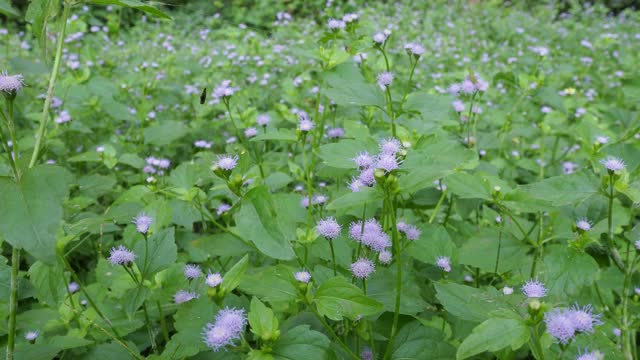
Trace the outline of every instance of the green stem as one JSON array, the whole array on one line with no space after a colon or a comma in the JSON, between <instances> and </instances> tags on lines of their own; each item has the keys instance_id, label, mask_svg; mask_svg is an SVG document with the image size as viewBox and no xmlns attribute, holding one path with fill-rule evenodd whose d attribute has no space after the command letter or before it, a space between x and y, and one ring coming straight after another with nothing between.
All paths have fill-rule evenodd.
<instances>
[{"instance_id":1,"label":"green stem","mask_svg":"<svg viewBox=\"0 0 640 360\"><path fill-rule=\"evenodd\" d=\"M337 276L337 271L336 264L334 247L333 242L332 240L328 239L330 246L332 260L333 270L334 276Z\"/></svg>"},{"instance_id":2,"label":"green stem","mask_svg":"<svg viewBox=\"0 0 640 360\"><path fill-rule=\"evenodd\" d=\"M544 353L540 342L540 338L538 330L538 326L537 324L532 326L531 333L532 331L531 337L529 343L531 350L535 359L540 360L544 360Z\"/></svg>"},{"instance_id":3,"label":"green stem","mask_svg":"<svg viewBox=\"0 0 640 360\"><path fill-rule=\"evenodd\" d=\"M147 330L153 351L157 354L158 352L157 344L156 344L148 313L147 307L145 302L143 302L143 311L145 319L146 325L147 323Z\"/></svg>"},{"instance_id":4,"label":"green stem","mask_svg":"<svg viewBox=\"0 0 640 360\"><path fill-rule=\"evenodd\" d=\"M391 354L394 339L397 332L402 290L402 267L401 246L396 225L396 206L395 201L392 197L388 202L390 203L390 215L392 234L392 244L395 251L395 257L397 266L396 283L396 292L393 321L391 332L384 356L384 359L388 359Z\"/></svg>"},{"instance_id":5,"label":"green stem","mask_svg":"<svg viewBox=\"0 0 640 360\"><path fill-rule=\"evenodd\" d=\"M67 20L70 14L71 6L65 1L63 13L61 19L61 30L57 37L58 41L53 67L48 86L47 94L43 108L41 121L29 166L29 169L33 167L37 161L44 137L49 116L49 112L53 96L53 94L59 70L66 31Z\"/></svg>"},{"instance_id":6,"label":"green stem","mask_svg":"<svg viewBox=\"0 0 640 360\"><path fill-rule=\"evenodd\" d=\"M15 344L16 326L17 308L18 296L17 298L18 288L18 277L20 258L20 249L13 247L12 252L11 285L10 291L9 312L8 335L8 339L6 355L6 360L13 360L14 356L13 356Z\"/></svg>"},{"instance_id":7,"label":"green stem","mask_svg":"<svg viewBox=\"0 0 640 360\"><path fill-rule=\"evenodd\" d=\"M502 226L500 226L498 242L498 246L497 253L494 270L494 273L497 278L498 275L498 271L500 256L501 250L502 232Z\"/></svg>"},{"instance_id":8,"label":"green stem","mask_svg":"<svg viewBox=\"0 0 640 360\"><path fill-rule=\"evenodd\" d=\"M442 204L446 196L446 192L447 191L443 190L441 195L438 201L434 210L429 219L429 224L433 223L434 220L438 212L438 211ZM440 181L440 185L442 186L442 184Z\"/></svg>"},{"instance_id":9,"label":"green stem","mask_svg":"<svg viewBox=\"0 0 640 360\"><path fill-rule=\"evenodd\" d=\"M170 341L169 334L166 322L163 311L161 305L159 301L157 301L156 304L158 311L160 319L163 337L165 342L165 344L169 342Z\"/></svg>"},{"instance_id":10,"label":"green stem","mask_svg":"<svg viewBox=\"0 0 640 360\"><path fill-rule=\"evenodd\" d=\"M611 171L609 174L609 191L608 214L608 245L611 256L614 262L619 269L624 273L626 273L625 265L624 264L617 249L616 249L614 241L613 224L612 220L613 214L614 187L614 175Z\"/></svg>"},{"instance_id":11,"label":"green stem","mask_svg":"<svg viewBox=\"0 0 640 360\"><path fill-rule=\"evenodd\" d=\"M311 308L312 312L316 317L329 333L346 353L353 359L356 360L360 360L360 357L353 353L349 348L326 322L321 315L318 314L316 310Z\"/></svg>"}]
</instances>

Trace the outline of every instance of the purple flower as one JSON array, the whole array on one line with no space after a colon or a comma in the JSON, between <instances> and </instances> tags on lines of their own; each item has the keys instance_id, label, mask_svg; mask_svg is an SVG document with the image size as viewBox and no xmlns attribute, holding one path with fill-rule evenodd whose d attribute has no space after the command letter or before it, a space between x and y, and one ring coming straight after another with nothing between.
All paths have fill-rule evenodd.
<instances>
[{"instance_id":1,"label":"purple flower","mask_svg":"<svg viewBox=\"0 0 640 360\"><path fill-rule=\"evenodd\" d=\"M357 178L353 178L351 182L348 185L348 186L352 192L359 192L361 188L366 186L361 180Z\"/></svg>"},{"instance_id":2,"label":"purple flower","mask_svg":"<svg viewBox=\"0 0 640 360\"><path fill-rule=\"evenodd\" d=\"M611 156L609 156L601 160L601 162L608 171L615 172L621 171L625 169L625 164L623 160L619 158Z\"/></svg>"},{"instance_id":3,"label":"purple flower","mask_svg":"<svg viewBox=\"0 0 640 360\"><path fill-rule=\"evenodd\" d=\"M177 305L178 304L184 303L198 298L199 296L198 294L194 292L189 292L184 290L180 290L174 294L174 301Z\"/></svg>"},{"instance_id":4,"label":"purple flower","mask_svg":"<svg viewBox=\"0 0 640 360\"><path fill-rule=\"evenodd\" d=\"M344 21L332 18L329 20L327 25L330 30L332 30L336 31L342 29L343 29L346 27L346 23Z\"/></svg>"},{"instance_id":5,"label":"purple flower","mask_svg":"<svg viewBox=\"0 0 640 360\"><path fill-rule=\"evenodd\" d=\"M22 75L10 75L6 72L2 72L0 75L0 92L11 93L19 91L24 85L24 79Z\"/></svg>"},{"instance_id":6,"label":"purple flower","mask_svg":"<svg viewBox=\"0 0 640 360\"><path fill-rule=\"evenodd\" d=\"M365 349L361 351L360 355L360 359L363 360L374 360L374 356L372 350L370 349Z\"/></svg>"},{"instance_id":7,"label":"purple flower","mask_svg":"<svg viewBox=\"0 0 640 360\"><path fill-rule=\"evenodd\" d=\"M341 231L341 227L333 217L329 217L319 221L316 227L317 232L321 235L330 240L334 240L339 236Z\"/></svg>"},{"instance_id":8,"label":"purple flower","mask_svg":"<svg viewBox=\"0 0 640 360\"><path fill-rule=\"evenodd\" d=\"M464 102L460 100L456 100L452 102L452 106L453 106L455 111L458 112L463 112L465 108Z\"/></svg>"},{"instance_id":9,"label":"purple flower","mask_svg":"<svg viewBox=\"0 0 640 360\"><path fill-rule=\"evenodd\" d=\"M637 250L640 250L640 240L636 240L634 244Z\"/></svg>"},{"instance_id":10,"label":"purple flower","mask_svg":"<svg viewBox=\"0 0 640 360\"><path fill-rule=\"evenodd\" d=\"M450 272L451 271L450 258L445 256L441 256L436 259L436 265L446 272Z\"/></svg>"},{"instance_id":11,"label":"purple flower","mask_svg":"<svg viewBox=\"0 0 640 360\"><path fill-rule=\"evenodd\" d=\"M416 227L412 225L411 225L406 229L405 234L408 240L413 241L418 240L421 234L421 231Z\"/></svg>"},{"instance_id":12,"label":"purple flower","mask_svg":"<svg viewBox=\"0 0 640 360\"><path fill-rule=\"evenodd\" d=\"M521 289L524 295L530 298L541 298L546 296L546 289L542 283L537 280L529 280L523 285Z\"/></svg>"},{"instance_id":13,"label":"purple flower","mask_svg":"<svg viewBox=\"0 0 640 360\"><path fill-rule=\"evenodd\" d=\"M327 136L332 139L341 138L344 136L345 132L343 128L338 127L336 128L329 128L327 131Z\"/></svg>"},{"instance_id":14,"label":"purple flower","mask_svg":"<svg viewBox=\"0 0 640 360\"><path fill-rule=\"evenodd\" d=\"M31 331L27 331L24 336L24 338L28 341L32 342L36 340L37 339L39 335L39 331L35 330Z\"/></svg>"},{"instance_id":15,"label":"purple flower","mask_svg":"<svg viewBox=\"0 0 640 360\"><path fill-rule=\"evenodd\" d=\"M373 40L376 44L380 45L384 44L387 39L387 35L383 32L379 32L373 35Z\"/></svg>"},{"instance_id":16,"label":"purple flower","mask_svg":"<svg viewBox=\"0 0 640 360\"><path fill-rule=\"evenodd\" d=\"M383 264L387 264L391 263L392 259L392 253L386 250L382 250L384 251L380 251L378 255L378 260Z\"/></svg>"},{"instance_id":17,"label":"purple flower","mask_svg":"<svg viewBox=\"0 0 640 360\"><path fill-rule=\"evenodd\" d=\"M383 154L392 155L394 155L401 150L402 150L402 145L400 141L394 138L387 138L389 139L384 139L380 144L380 149Z\"/></svg>"},{"instance_id":18,"label":"purple flower","mask_svg":"<svg viewBox=\"0 0 640 360\"><path fill-rule=\"evenodd\" d=\"M586 349L585 348L583 353L580 349L578 356L575 360L600 360L604 359L604 354L596 350L597 351L590 352Z\"/></svg>"},{"instance_id":19,"label":"purple flower","mask_svg":"<svg viewBox=\"0 0 640 360\"><path fill-rule=\"evenodd\" d=\"M306 118L301 118L299 122L299 127L300 131L307 132L311 130L315 127L315 124L310 120Z\"/></svg>"},{"instance_id":20,"label":"purple flower","mask_svg":"<svg viewBox=\"0 0 640 360\"><path fill-rule=\"evenodd\" d=\"M68 111L64 110L59 113L58 117L56 117L54 121L58 124L61 124L66 123L71 121L72 119Z\"/></svg>"},{"instance_id":21,"label":"purple flower","mask_svg":"<svg viewBox=\"0 0 640 360\"><path fill-rule=\"evenodd\" d=\"M215 319L216 326L221 326L227 328L230 332L238 335L242 332L247 320L243 309L227 308L219 311Z\"/></svg>"},{"instance_id":22,"label":"purple flower","mask_svg":"<svg viewBox=\"0 0 640 360\"><path fill-rule=\"evenodd\" d=\"M198 140L194 142L194 146L198 148L203 148L207 149L211 148L212 144L212 142L209 142L205 140Z\"/></svg>"},{"instance_id":23,"label":"purple flower","mask_svg":"<svg viewBox=\"0 0 640 360\"><path fill-rule=\"evenodd\" d=\"M246 317L243 310L239 310L226 308L219 311L215 319L214 324L208 323L205 325L203 339L206 345L216 351L225 346L232 344L234 340L239 339L244 329L246 322Z\"/></svg>"},{"instance_id":24,"label":"purple flower","mask_svg":"<svg viewBox=\"0 0 640 360\"><path fill-rule=\"evenodd\" d=\"M267 126L269 123L271 119L269 115L265 114L261 114L257 116L256 121L258 125L263 126Z\"/></svg>"},{"instance_id":25,"label":"purple flower","mask_svg":"<svg viewBox=\"0 0 640 360\"><path fill-rule=\"evenodd\" d=\"M232 96L235 92L239 90L238 88L231 87L231 81L229 80L223 80L221 84L213 90L212 96L216 98L223 98Z\"/></svg>"},{"instance_id":26,"label":"purple flower","mask_svg":"<svg viewBox=\"0 0 640 360\"><path fill-rule=\"evenodd\" d=\"M133 219L133 223L136 225L136 229L139 233L146 234L148 231L150 226L153 222L153 219L144 212L142 212L137 216Z\"/></svg>"},{"instance_id":27,"label":"purple flower","mask_svg":"<svg viewBox=\"0 0 640 360\"><path fill-rule=\"evenodd\" d=\"M377 77L377 82L380 87L384 89L386 87L390 86L392 83L394 79L394 74L391 72L381 72Z\"/></svg>"},{"instance_id":28,"label":"purple flower","mask_svg":"<svg viewBox=\"0 0 640 360\"><path fill-rule=\"evenodd\" d=\"M375 162L374 158L367 152L366 151L364 152L360 152L353 160L357 167L365 169L371 167Z\"/></svg>"},{"instance_id":29,"label":"purple flower","mask_svg":"<svg viewBox=\"0 0 640 360\"><path fill-rule=\"evenodd\" d=\"M202 273L200 266L193 264L186 264L184 268L184 275L187 279L191 280L199 277L203 274Z\"/></svg>"},{"instance_id":30,"label":"purple flower","mask_svg":"<svg viewBox=\"0 0 640 360\"><path fill-rule=\"evenodd\" d=\"M74 293L78 291L80 288L79 284L75 282L70 282L68 285L68 289L70 293Z\"/></svg>"},{"instance_id":31,"label":"purple flower","mask_svg":"<svg viewBox=\"0 0 640 360\"><path fill-rule=\"evenodd\" d=\"M576 304L569 310L569 314L572 321L577 332L586 332L593 333L593 326L603 324L600 320L600 314L592 314L592 305L587 305L581 308Z\"/></svg>"},{"instance_id":32,"label":"purple flower","mask_svg":"<svg viewBox=\"0 0 640 360\"><path fill-rule=\"evenodd\" d=\"M509 295L513 294L514 289L510 287L506 286L504 287L503 288L503 294L505 295Z\"/></svg>"},{"instance_id":33,"label":"purple flower","mask_svg":"<svg viewBox=\"0 0 640 360\"><path fill-rule=\"evenodd\" d=\"M471 94L476 90L475 84L469 79L465 79L461 84L461 89L464 93Z\"/></svg>"},{"instance_id":34,"label":"purple flower","mask_svg":"<svg viewBox=\"0 0 640 360\"><path fill-rule=\"evenodd\" d=\"M383 169L387 173L388 173L399 168L399 164L394 154L384 154L384 153L380 155L379 156L376 163L376 168Z\"/></svg>"},{"instance_id":35,"label":"purple flower","mask_svg":"<svg viewBox=\"0 0 640 360\"><path fill-rule=\"evenodd\" d=\"M361 279L365 279L369 277L372 272L374 272L375 268L373 262L365 258L361 258L355 262L351 266L351 270L354 277Z\"/></svg>"},{"instance_id":36,"label":"purple flower","mask_svg":"<svg viewBox=\"0 0 640 360\"><path fill-rule=\"evenodd\" d=\"M218 351L222 348L233 343L236 338L232 336L234 335L225 328L221 326L216 326L210 323L208 323L205 325L203 337L204 342L208 347L212 348L214 352Z\"/></svg>"},{"instance_id":37,"label":"purple flower","mask_svg":"<svg viewBox=\"0 0 640 360\"><path fill-rule=\"evenodd\" d=\"M232 155L217 155L217 161L216 166L224 170L229 171L233 170L236 166L238 161L238 156L236 155L230 156Z\"/></svg>"},{"instance_id":38,"label":"purple flower","mask_svg":"<svg viewBox=\"0 0 640 360\"><path fill-rule=\"evenodd\" d=\"M408 53L419 57L419 56L423 55L426 50L425 49L421 44L415 43L407 43L404 48L407 52Z\"/></svg>"},{"instance_id":39,"label":"purple flower","mask_svg":"<svg viewBox=\"0 0 640 360\"><path fill-rule=\"evenodd\" d=\"M581 230L583 231L587 231L591 230L592 226L591 222L587 219L585 218L581 218L576 221L576 227Z\"/></svg>"},{"instance_id":40,"label":"purple flower","mask_svg":"<svg viewBox=\"0 0 640 360\"><path fill-rule=\"evenodd\" d=\"M356 222L352 222L349 227L349 236L354 240L357 242L361 242L363 233L362 228L363 224L361 220Z\"/></svg>"},{"instance_id":41,"label":"purple flower","mask_svg":"<svg viewBox=\"0 0 640 360\"><path fill-rule=\"evenodd\" d=\"M248 138L255 137L257 134L257 129L254 127L250 127L244 130L244 135Z\"/></svg>"},{"instance_id":42,"label":"purple flower","mask_svg":"<svg viewBox=\"0 0 640 360\"><path fill-rule=\"evenodd\" d=\"M215 287L219 285L223 282L223 278L220 273L213 273L209 272L205 279L205 283L210 287Z\"/></svg>"},{"instance_id":43,"label":"purple flower","mask_svg":"<svg viewBox=\"0 0 640 360\"><path fill-rule=\"evenodd\" d=\"M575 326L570 313L567 309L554 309L544 314L544 319L546 326L547 332L558 340L562 344L567 344L575 336L576 330Z\"/></svg>"},{"instance_id":44,"label":"purple flower","mask_svg":"<svg viewBox=\"0 0 640 360\"><path fill-rule=\"evenodd\" d=\"M109 260L113 265L121 265L126 266L132 264L135 259L136 255L132 251L128 250L125 246L121 245L117 248L113 247L111 250Z\"/></svg>"},{"instance_id":45,"label":"purple flower","mask_svg":"<svg viewBox=\"0 0 640 360\"><path fill-rule=\"evenodd\" d=\"M297 272L294 274L294 278L298 281L303 283L307 283L309 282L311 278L311 274L307 271L303 271L305 270Z\"/></svg>"}]
</instances>

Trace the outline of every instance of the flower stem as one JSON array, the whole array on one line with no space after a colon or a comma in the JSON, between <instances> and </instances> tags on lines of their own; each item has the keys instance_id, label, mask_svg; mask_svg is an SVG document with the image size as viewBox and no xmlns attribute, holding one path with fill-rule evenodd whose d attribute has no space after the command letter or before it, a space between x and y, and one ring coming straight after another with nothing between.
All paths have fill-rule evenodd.
<instances>
[{"instance_id":1,"label":"flower stem","mask_svg":"<svg viewBox=\"0 0 640 360\"><path fill-rule=\"evenodd\" d=\"M613 213L614 187L614 174L610 172L609 177L609 190L608 215L607 219L608 223L608 245L611 256L614 262L619 269L624 273L626 273L625 266L622 260L618 251L615 246L614 241L613 223L612 221Z\"/></svg>"},{"instance_id":2,"label":"flower stem","mask_svg":"<svg viewBox=\"0 0 640 360\"><path fill-rule=\"evenodd\" d=\"M18 278L20 255L20 249L13 247L12 252L11 285L10 291L9 312L8 335L8 339L6 355L6 360L13 360L13 356L15 344L16 323L17 311L17 306Z\"/></svg>"},{"instance_id":3,"label":"flower stem","mask_svg":"<svg viewBox=\"0 0 640 360\"><path fill-rule=\"evenodd\" d=\"M315 309L312 309L312 312L316 317L329 333L346 353L353 359L356 360L360 360L360 357L353 353L349 348L340 338L334 331L329 324L327 324L323 317L319 315Z\"/></svg>"},{"instance_id":4,"label":"flower stem","mask_svg":"<svg viewBox=\"0 0 640 360\"><path fill-rule=\"evenodd\" d=\"M54 90L60 66L66 30L67 20L70 15L71 5L65 1L61 20L61 28L57 38L57 47L52 71L50 77L47 93L43 107L42 116L31 159L29 164L29 168L33 167L38 159L40 150L42 146L42 142L45 136L46 126L48 121L50 108Z\"/></svg>"},{"instance_id":5,"label":"flower stem","mask_svg":"<svg viewBox=\"0 0 640 360\"><path fill-rule=\"evenodd\" d=\"M336 264L334 247L333 242L332 240L328 240L330 245L332 259L333 269L334 276L337 276L337 271Z\"/></svg>"},{"instance_id":6,"label":"flower stem","mask_svg":"<svg viewBox=\"0 0 640 360\"><path fill-rule=\"evenodd\" d=\"M391 332L384 356L384 360L390 357L394 339L397 332L402 290L402 265L401 250L402 250L396 226L396 206L394 198L388 200L390 211L389 215L390 219L392 232L392 244L395 251L395 257L397 266L396 283L396 292L393 321Z\"/></svg>"}]
</instances>

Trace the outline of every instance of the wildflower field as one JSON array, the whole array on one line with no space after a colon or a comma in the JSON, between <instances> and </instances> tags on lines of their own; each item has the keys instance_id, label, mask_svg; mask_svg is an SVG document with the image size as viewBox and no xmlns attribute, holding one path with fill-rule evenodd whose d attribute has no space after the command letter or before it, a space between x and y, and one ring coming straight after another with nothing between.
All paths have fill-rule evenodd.
<instances>
[{"instance_id":1,"label":"wildflower field","mask_svg":"<svg viewBox=\"0 0 640 360\"><path fill-rule=\"evenodd\" d=\"M0 0L0 343L9 359L200 359L300 360L561 359L639 359L640 299L640 13L630 10L612 12L602 5L547 1L323 1L174 1L164 4L133 0Z\"/></svg>"}]
</instances>

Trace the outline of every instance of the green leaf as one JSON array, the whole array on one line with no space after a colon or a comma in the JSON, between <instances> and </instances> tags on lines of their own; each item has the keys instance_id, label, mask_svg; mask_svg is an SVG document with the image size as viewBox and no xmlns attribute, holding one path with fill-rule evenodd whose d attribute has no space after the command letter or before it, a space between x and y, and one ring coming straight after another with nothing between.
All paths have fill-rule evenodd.
<instances>
[{"instance_id":1,"label":"green leaf","mask_svg":"<svg viewBox=\"0 0 640 360\"><path fill-rule=\"evenodd\" d=\"M576 296L583 287L591 285L598 275L599 269L597 262L588 254L568 247L564 245L554 245L545 250L546 254L541 271L541 277L547 286L549 294L557 296L559 298L572 298Z\"/></svg>"},{"instance_id":2,"label":"green leaf","mask_svg":"<svg viewBox=\"0 0 640 360\"><path fill-rule=\"evenodd\" d=\"M478 322L484 321L489 317L489 313L493 311L502 309L507 306L497 293L491 294L484 290L454 283L434 283L437 292L436 297L448 312L463 320Z\"/></svg>"},{"instance_id":3,"label":"green leaf","mask_svg":"<svg viewBox=\"0 0 640 360\"><path fill-rule=\"evenodd\" d=\"M558 176L545 179L539 182L520 186L509 193L505 194L505 200L509 205L527 212L540 210L545 211L550 207L559 206L577 205L598 193L599 181L592 173L582 172L569 175Z\"/></svg>"},{"instance_id":4,"label":"green leaf","mask_svg":"<svg viewBox=\"0 0 640 360\"><path fill-rule=\"evenodd\" d=\"M498 253L498 248L500 245L500 258L498 262L498 273L503 273L521 268L523 261L528 261L527 255L529 248L524 242L519 240L507 231L503 231L501 241L498 229L492 229L484 228L472 236L461 248L459 262L463 264L476 267L485 272L492 272L495 270L496 260Z\"/></svg>"},{"instance_id":5,"label":"green leaf","mask_svg":"<svg viewBox=\"0 0 640 360\"><path fill-rule=\"evenodd\" d=\"M473 329L473 333L467 337L459 347L457 352L456 359L460 360L487 351L495 352L503 349L509 347L513 350L517 350L529 340L530 334L529 330L525 322L521 320L498 318L490 318L485 321Z\"/></svg>"},{"instance_id":6,"label":"green leaf","mask_svg":"<svg viewBox=\"0 0 640 360\"><path fill-rule=\"evenodd\" d=\"M449 96L443 95L430 94L423 92L416 92L408 95L408 96L403 108L409 111L416 111L420 113L424 121L429 122L439 122L449 119L449 112L453 109L451 103L453 99Z\"/></svg>"},{"instance_id":7,"label":"green leaf","mask_svg":"<svg viewBox=\"0 0 640 360\"><path fill-rule=\"evenodd\" d=\"M174 142L187 134L188 130L184 124L176 121L165 121L160 123L157 123L143 130L145 144L161 146L168 145Z\"/></svg>"},{"instance_id":8,"label":"green leaf","mask_svg":"<svg viewBox=\"0 0 640 360\"><path fill-rule=\"evenodd\" d=\"M395 309L395 293L394 289L397 281L397 273L395 267L381 267L376 270L375 276L368 280L367 287L367 296L368 296L383 303L386 311L393 312ZM400 314L409 315L414 315L425 310L429 306L420 294L421 290L420 284L415 273L410 271L402 271L402 294L400 306Z\"/></svg>"},{"instance_id":9,"label":"green leaf","mask_svg":"<svg viewBox=\"0 0 640 360\"><path fill-rule=\"evenodd\" d=\"M456 195L460 198L467 199L482 199L487 200L491 199L491 192L490 185L487 180L475 174L471 174L464 172L459 172L450 175L445 178L444 182L450 192Z\"/></svg>"},{"instance_id":10,"label":"green leaf","mask_svg":"<svg viewBox=\"0 0 640 360\"><path fill-rule=\"evenodd\" d=\"M301 359L310 360L325 360L329 359L329 349L331 342L324 334L310 329L309 325L300 325L286 332L273 346L272 354L275 360L297 360Z\"/></svg>"},{"instance_id":11,"label":"green leaf","mask_svg":"<svg viewBox=\"0 0 640 360\"><path fill-rule=\"evenodd\" d=\"M278 338L280 333L278 329L279 327L278 321L274 314L272 309L268 307L256 297L253 297L251 301L250 310L248 316L248 320L251 327L251 332L255 334L265 341L269 341Z\"/></svg>"},{"instance_id":12,"label":"green leaf","mask_svg":"<svg viewBox=\"0 0 640 360\"><path fill-rule=\"evenodd\" d=\"M372 145L353 140L342 140L336 143L331 143L320 146L318 150L318 155L325 163L328 166L341 169L355 169L356 166L352 159L356 157L359 153L367 150Z\"/></svg>"},{"instance_id":13,"label":"green leaf","mask_svg":"<svg viewBox=\"0 0 640 360\"><path fill-rule=\"evenodd\" d=\"M240 286L240 290L249 294L261 297L265 301L272 302L289 302L295 300L297 296L297 291L292 282L292 277L293 269L288 268L283 265L276 265L257 272L253 272L243 278Z\"/></svg>"},{"instance_id":14,"label":"green leaf","mask_svg":"<svg viewBox=\"0 0 640 360\"><path fill-rule=\"evenodd\" d=\"M355 207L360 208L366 204L375 203L381 201L383 198L383 194L375 188L370 188L366 187L361 189L357 192L349 192L337 198L331 202L327 206L327 210L338 210L348 208L353 208Z\"/></svg>"},{"instance_id":15,"label":"green leaf","mask_svg":"<svg viewBox=\"0 0 640 360\"><path fill-rule=\"evenodd\" d=\"M172 337L165 347L163 354L167 359L180 359L192 356L207 349L202 339L203 330L207 323L213 323L218 307L205 297L201 297L198 299L181 304L174 316L174 324L176 332Z\"/></svg>"},{"instance_id":16,"label":"green leaf","mask_svg":"<svg viewBox=\"0 0 640 360\"><path fill-rule=\"evenodd\" d=\"M326 316L330 319L338 321L346 317L353 320L361 316L367 316L377 313L383 309L383 304L375 300L364 295L361 289L352 284L342 277L334 277L322 283L315 295L314 301L317 305L318 311L321 315Z\"/></svg>"},{"instance_id":17,"label":"green leaf","mask_svg":"<svg viewBox=\"0 0 640 360\"><path fill-rule=\"evenodd\" d=\"M133 250L137 256L135 262L142 273L146 262L146 268L145 275L153 274L168 267L176 261L177 255L177 247L175 243L175 237L174 228L167 228L153 234L146 240L140 240L135 243ZM145 247L148 242L148 249Z\"/></svg>"},{"instance_id":18,"label":"green leaf","mask_svg":"<svg viewBox=\"0 0 640 360\"><path fill-rule=\"evenodd\" d=\"M32 23L32 31L34 36L38 40L40 47L44 48L45 44L46 30L49 19L56 15L59 11L60 7L60 1L52 0L30 0L30 2L25 15L25 20Z\"/></svg>"},{"instance_id":19,"label":"green leaf","mask_svg":"<svg viewBox=\"0 0 640 360\"><path fill-rule=\"evenodd\" d=\"M30 268L28 272L30 281L33 285L36 292L36 296L39 301L53 308L57 308L58 302L66 295L64 276L63 270L57 265L50 266L37 260Z\"/></svg>"},{"instance_id":20,"label":"green leaf","mask_svg":"<svg viewBox=\"0 0 640 360\"><path fill-rule=\"evenodd\" d=\"M295 234L295 228L289 230L290 224L286 218L281 217L276 210L276 207L271 195L265 186L260 186L250 190L244 197L241 202L241 208L235 215L236 225L235 232L246 241L254 243L260 252L274 259L287 260L294 258L294 253L290 241L294 239L290 234Z\"/></svg>"},{"instance_id":21,"label":"green leaf","mask_svg":"<svg viewBox=\"0 0 640 360\"><path fill-rule=\"evenodd\" d=\"M54 264L56 257L56 232L62 219L63 212L61 203L68 193L68 186L71 180L71 175L65 170L57 166L43 165L25 171L19 184L8 178L0 178L0 231L0 235L13 246L24 249L35 258L48 264Z\"/></svg>"},{"instance_id":22,"label":"green leaf","mask_svg":"<svg viewBox=\"0 0 640 360\"><path fill-rule=\"evenodd\" d=\"M4 14L4 15L17 17L21 15L20 14L17 10L12 7L10 3L6 0L0 0L0 13Z\"/></svg>"},{"instance_id":23,"label":"green leaf","mask_svg":"<svg viewBox=\"0 0 640 360\"><path fill-rule=\"evenodd\" d=\"M446 229L441 225L437 225L427 224L422 230L422 239L411 242L407 248L406 253L418 260L430 264L435 264L437 258L441 256L448 256L452 261L456 262L458 252L456 247Z\"/></svg>"},{"instance_id":24,"label":"green leaf","mask_svg":"<svg viewBox=\"0 0 640 360\"><path fill-rule=\"evenodd\" d=\"M298 141L297 135L293 131L286 129L279 129L275 131L260 134L251 139L250 141L253 142L272 140L288 142L294 142Z\"/></svg>"},{"instance_id":25,"label":"green leaf","mask_svg":"<svg viewBox=\"0 0 640 360\"><path fill-rule=\"evenodd\" d=\"M391 356L391 360L407 360L411 359L420 360L444 360L453 359L455 352L455 348L445 341L444 334L439 330L421 325L419 321L413 321L402 327L396 336L393 345L393 350Z\"/></svg>"},{"instance_id":26,"label":"green leaf","mask_svg":"<svg viewBox=\"0 0 640 360\"><path fill-rule=\"evenodd\" d=\"M330 71L325 73L325 79L329 87L324 93L330 99L339 105L352 105L363 106L370 105L382 108L386 105L382 91L374 85L367 83L357 67L352 63L346 63L338 66Z\"/></svg>"},{"instance_id":27,"label":"green leaf","mask_svg":"<svg viewBox=\"0 0 640 360\"><path fill-rule=\"evenodd\" d=\"M171 17L165 13L158 9L152 6L148 5L141 1L137 0L89 0L89 2L98 5L115 5L127 7L137 9L147 13L154 16L166 19L171 19Z\"/></svg>"},{"instance_id":28,"label":"green leaf","mask_svg":"<svg viewBox=\"0 0 640 360\"><path fill-rule=\"evenodd\" d=\"M228 294L236 288L240 284L245 272L248 265L248 255L246 255L240 260L224 275L222 284L220 286L224 294Z\"/></svg>"}]
</instances>

